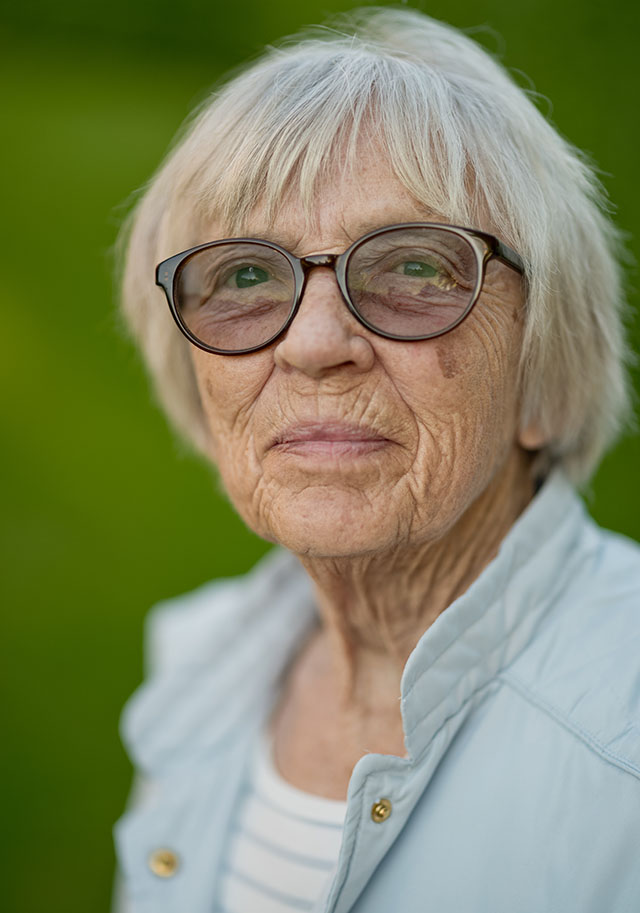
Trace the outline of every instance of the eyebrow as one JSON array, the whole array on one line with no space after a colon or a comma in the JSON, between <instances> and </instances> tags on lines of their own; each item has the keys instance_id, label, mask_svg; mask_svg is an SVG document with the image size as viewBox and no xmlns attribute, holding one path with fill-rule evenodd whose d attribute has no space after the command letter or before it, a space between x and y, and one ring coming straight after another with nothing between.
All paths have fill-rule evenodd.
<instances>
[{"instance_id":1,"label":"eyebrow","mask_svg":"<svg viewBox=\"0 0 640 913\"><path fill-rule=\"evenodd\" d=\"M439 221L444 218L441 214L433 212L421 218L414 216L409 219L398 217L389 221L373 218L364 220L355 224L350 232L343 223L339 223L338 227L345 239L345 243L335 252L340 253L345 250L354 242L370 232L388 226L410 222L422 222ZM257 240L262 240L279 245L294 255L302 254L299 249L304 237L291 232L286 229L276 232L272 228L267 227L254 233L234 237L251 238Z\"/></svg>"},{"instance_id":2,"label":"eyebrow","mask_svg":"<svg viewBox=\"0 0 640 913\"><path fill-rule=\"evenodd\" d=\"M264 240L278 245L293 253L300 247L303 237L286 230L276 232L267 228L263 231L258 232L252 235L247 235L244 237L253 237L260 240Z\"/></svg>"}]
</instances>

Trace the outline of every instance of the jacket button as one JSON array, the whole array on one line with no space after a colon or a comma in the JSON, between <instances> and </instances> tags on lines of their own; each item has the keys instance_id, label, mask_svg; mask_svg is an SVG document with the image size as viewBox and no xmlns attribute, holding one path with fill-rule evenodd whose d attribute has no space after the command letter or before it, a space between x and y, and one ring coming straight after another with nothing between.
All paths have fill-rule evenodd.
<instances>
[{"instance_id":1,"label":"jacket button","mask_svg":"<svg viewBox=\"0 0 640 913\"><path fill-rule=\"evenodd\" d=\"M177 854L171 850L166 848L160 848L153 851L149 856L148 863L150 870L157 876L163 878L169 878L176 874L179 867L179 858Z\"/></svg>"},{"instance_id":2,"label":"jacket button","mask_svg":"<svg viewBox=\"0 0 640 913\"><path fill-rule=\"evenodd\" d=\"M376 823L382 823L390 816L392 808L392 804L390 800L386 798L382 798L373 804L371 811L371 818Z\"/></svg>"}]
</instances>

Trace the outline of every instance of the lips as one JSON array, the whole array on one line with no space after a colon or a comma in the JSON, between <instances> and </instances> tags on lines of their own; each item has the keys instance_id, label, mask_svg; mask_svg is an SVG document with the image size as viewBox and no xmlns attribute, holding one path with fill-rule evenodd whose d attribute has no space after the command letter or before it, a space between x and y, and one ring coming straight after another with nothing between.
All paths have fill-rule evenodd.
<instances>
[{"instance_id":1,"label":"lips","mask_svg":"<svg viewBox=\"0 0 640 913\"><path fill-rule=\"evenodd\" d=\"M389 439L380 434L372 428L348 423L324 421L326 422L308 422L298 423L287 426L274 437L270 447L279 451L309 455L331 455L335 456L362 455L382 448L389 443Z\"/></svg>"}]
</instances>

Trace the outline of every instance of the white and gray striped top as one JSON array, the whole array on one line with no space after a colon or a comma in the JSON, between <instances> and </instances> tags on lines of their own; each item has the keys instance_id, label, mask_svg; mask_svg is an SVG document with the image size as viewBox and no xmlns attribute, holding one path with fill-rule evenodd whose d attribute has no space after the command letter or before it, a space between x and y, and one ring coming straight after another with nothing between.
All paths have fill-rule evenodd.
<instances>
[{"instance_id":1,"label":"white and gray striped top","mask_svg":"<svg viewBox=\"0 0 640 913\"><path fill-rule=\"evenodd\" d=\"M231 833L223 868L216 913L295 913L311 910L328 885L338 858L347 803L308 794L287 783L276 770L272 760L271 742L265 734L259 742L251 768L250 781Z\"/></svg>"}]
</instances>

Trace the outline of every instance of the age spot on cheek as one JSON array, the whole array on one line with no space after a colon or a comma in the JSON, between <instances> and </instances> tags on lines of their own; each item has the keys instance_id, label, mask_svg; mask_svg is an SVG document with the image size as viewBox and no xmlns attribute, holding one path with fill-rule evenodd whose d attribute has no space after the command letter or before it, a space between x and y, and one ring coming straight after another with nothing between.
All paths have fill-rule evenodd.
<instances>
[{"instance_id":1,"label":"age spot on cheek","mask_svg":"<svg viewBox=\"0 0 640 913\"><path fill-rule=\"evenodd\" d=\"M442 375L447 379L451 379L455 377L459 370L459 364L451 345L446 342L440 342L436 344L436 351L439 364Z\"/></svg>"}]
</instances>

